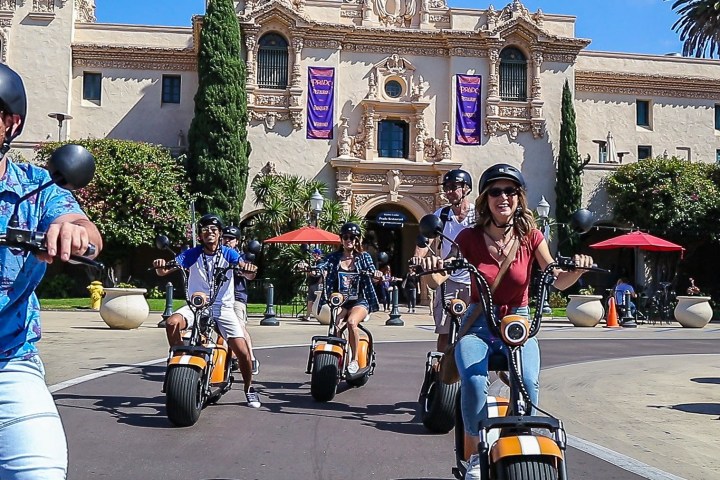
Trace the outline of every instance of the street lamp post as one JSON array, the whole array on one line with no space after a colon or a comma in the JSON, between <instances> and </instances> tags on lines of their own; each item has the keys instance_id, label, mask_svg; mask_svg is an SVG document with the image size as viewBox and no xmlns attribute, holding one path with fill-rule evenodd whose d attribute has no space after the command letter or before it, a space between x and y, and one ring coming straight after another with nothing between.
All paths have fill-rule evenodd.
<instances>
[{"instance_id":1,"label":"street lamp post","mask_svg":"<svg viewBox=\"0 0 720 480\"><path fill-rule=\"evenodd\" d=\"M316 189L310 199L311 215L312 225L316 227L318 226L319 215L322 211L324 203L324 199L317 189Z\"/></svg>"},{"instance_id":2,"label":"street lamp post","mask_svg":"<svg viewBox=\"0 0 720 480\"><path fill-rule=\"evenodd\" d=\"M62 128L64 120L71 120L73 117L69 114L65 113L53 112L48 114L49 117L58 120L58 142L62 142Z\"/></svg>"},{"instance_id":3,"label":"street lamp post","mask_svg":"<svg viewBox=\"0 0 720 480\"><path fill-rule=\"evenodd\" d=\"M548 237L547 226L548 228L549 221L550 205L544 197L545 196L541 196L541 199L536 208L537 213L541 222L541 226L543 235L547 242ZM543 314L551 314L552 310L549 304L546 299L542 309Z\"/></svg>"}]
</instances>

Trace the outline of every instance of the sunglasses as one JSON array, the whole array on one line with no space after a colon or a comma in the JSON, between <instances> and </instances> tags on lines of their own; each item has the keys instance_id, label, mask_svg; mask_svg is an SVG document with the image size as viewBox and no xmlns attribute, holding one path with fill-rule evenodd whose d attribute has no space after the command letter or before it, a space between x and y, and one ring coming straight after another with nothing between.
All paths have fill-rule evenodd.
<instances>
[{"instance_id":1,"label":"sunglasses","mask_svg":"<svg viewBox=\"0 0 720 480\"><path fill-rule=\"evenodd\" d=\"M503 188L496 187L488 189L488 196L495 198L499 197L504 194L505 196L510 197L518 195L519 191L518 187L507 187Z\"/></svg>"},{"instance_id":2,"label":"sunglasses","mask_svg":"<svg viewBox=\"0 0 720 480\"><path fill-rule=\"evenodd\" d=\"M463 187L463 184L447 184L442 187L444 192L451 192Z\"/></svg>"},{"instance_id":3,"label":"sunglasses","mask_svg":"<svg viewBox=\"0 0 720 480\"><path fill-rule=\"evenodd\" d=\"M219 231L220 230L216 227L211 227L202 227L201 230L202 233L213 233L217 234Z\"/></svg>"},{"instance_id":4,"label":"sunglasses","mask_svg":"<svg viewBox=\"0 0 720 480\"><path fill-rule=\"evenodd\" d=\"M343 241L350 240L355 240L356 236L347 234L346 235L342 235L341 238Z\"/></svg>"}]
</instances>

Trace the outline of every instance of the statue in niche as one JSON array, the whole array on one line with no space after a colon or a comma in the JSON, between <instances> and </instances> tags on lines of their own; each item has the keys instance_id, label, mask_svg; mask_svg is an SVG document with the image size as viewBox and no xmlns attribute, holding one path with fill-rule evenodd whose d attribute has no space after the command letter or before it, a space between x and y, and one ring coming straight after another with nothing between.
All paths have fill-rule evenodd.
<instances>
[{"instance_id":1,"label":"statue in niche","mask_svg":"<svg viewBox=\"0 0 720 480\"><path fill-rule=\"evenodd\" d=\"M341 118L340 133L340 137L338 143L338 153L340 157L346 157L350 156L351 150L351 140L348 133L348 120L345 116Z\"/></svg>"},{"instance_id":2,"label":"statue in niche","mask_svg":"<svg viewBox=\"0 0 720 480\"><path fill-rule=\"evenodd\" d=\"M376 76L374 71L371 71L368 80L369 91L368 96L367 98L372 99L378 98L377 97L377 83Z\"/></svg>"},{"instance_id":3,"label":"statue in niche","mask_svg":"<svg viewBox=\"0 0 720 480\"><path fill-rule=\"evenodd\" d=\"M402 182L400 170L389 170L386 175L389 188L389 197L388 197L390 201L397 202L399 197L398 192L399 192L399 188Z\"/></svg>"}]
</instances>

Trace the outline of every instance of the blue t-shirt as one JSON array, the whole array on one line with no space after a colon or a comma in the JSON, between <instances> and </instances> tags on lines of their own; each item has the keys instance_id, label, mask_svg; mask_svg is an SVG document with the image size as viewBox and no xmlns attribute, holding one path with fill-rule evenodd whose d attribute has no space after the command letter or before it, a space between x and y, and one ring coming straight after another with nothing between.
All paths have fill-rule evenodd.
<instances>
[{"instance_id":1,"label":"blue t-shirt","mask_svg":"<svg viewBox=\"0 0 720 480\"><path fill-rule=\"evenodd\" d=\"M620 285L616 285L615 290L615 301L617 305L624 305L625 302L624 297L626 291L630 291L631 295L635 293L633 287L626 283L621 283Z\"/></svg>"},{"instance_id":2,"label":"blue t-shirt","mask_svg":"<svg viewBox=\"0 0 720 480\"><path fill-rule=\"evenodd\" d=\"M40 316L40 306L34 291L44 276L47 264L31 254L2 246L0 250L0 360L21 357L29 357L38 353L35 344L41 337ZM71 193L55 185L53 185L20 204L18 215L20 228L45 232L53 221L62 215L74 213L79 214L83 213ZM16 164L8 159L5 175L0 179L0 232L5 233L15 206L21 197L50 180L49 172L42 168L27 164Z\"/></svg>"}]
</instances>

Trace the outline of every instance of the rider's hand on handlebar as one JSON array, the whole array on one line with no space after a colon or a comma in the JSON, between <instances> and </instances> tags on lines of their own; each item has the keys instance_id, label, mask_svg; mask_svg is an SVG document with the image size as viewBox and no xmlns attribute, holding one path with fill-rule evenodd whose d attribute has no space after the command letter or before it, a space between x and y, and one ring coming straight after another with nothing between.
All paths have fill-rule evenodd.
<instances>
[{"instance_id":1,"label":"rider's hand on handlebar","mask_svg":"<svg viewBox=\"0 0 720 480\"><path fill-rule=\"evenodd\" d=\"M411 259L411 263L421 267L423 271L443 269L444 262L442 258L438 256L430 255L432 256L420 257L414 257Z\"/></svg>"},{"instance_id":2,"label":"rider's hand on handlebar","mask_svg":"<svg viewBox=\"0 0 720 480\"><path fill-rule=\"evenodd\" d=\"M588 255L577 254L573 256L573 261L575 264L576 268L581 269L589 268L594 266L592 257Z\"/></svg>"},{"instance_id":3,"label":"rider's hand on handlebar","mask_svg":"<svg viewBox=\"0 0 720 480\"><path fill-rule=\"evenodd\" d=\"M68 261L71 255L84 255L88 248L89 242L89 237L87 229L84 226L69 222L64 222L60 223L52 223L49 227L45 235L45 240L47 249L47 253L42 252L37 254L38 258L48 263L53 263L53 257L58 256L61 261Z\"/></svg>"},{"instance_id":4,"label":"rider's hand on handlebar","mask_svg":"<svg viewBox=\"0 0 720 480\"><path fill-rule=\"evenodd\" d=\"M255 264L247 262L239 262L237 266L237 269L242 273L253 274L257 272L257 267Z\"/></svg>"}]
</instances>

